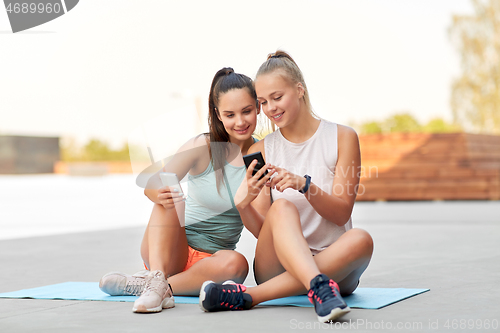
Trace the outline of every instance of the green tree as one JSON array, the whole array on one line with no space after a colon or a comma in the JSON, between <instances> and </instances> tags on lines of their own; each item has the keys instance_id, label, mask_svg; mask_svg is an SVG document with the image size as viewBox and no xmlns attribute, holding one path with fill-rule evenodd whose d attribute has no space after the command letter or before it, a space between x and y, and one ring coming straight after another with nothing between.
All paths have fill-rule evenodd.
<instances>
[{"instance_id":1,"label":"green tree","mask_svg":"<svg viewBox=\"0 0 500 333\"><path fill-rule=\"evenodd\" d=\"M423 132L434 133L444 133L461 132L462 128L458 125L456 124L448 123L444 120L441 118L435 118L433 119L432 119L422 128Z\"/></svg>"},{"instance_id":2,"label":"green tree","mask_svg":"<svg viewBox=\"0 0 500 333\"><path fill-rule=\"evenodd\" d=\"M453 82L452 87L451 105L455 121L461 124L466 128L483 133L500 133L500 0L472 0L474 11L473 15L454 15L452 23L449 29L449 34L452 42L460 52L462 75Z\"/></svg>"},{"instance_id":3,"label":"green tree","mask_svg":"<svg viewBox=\"0 0 500 333\"><path fill-rule=\"evenodd\" d=\"M84 154L85 160L90 161L103 161L110 157L111 152L107 144L97 139L91 139L84 147Z\"/></svg>"},{"instance_id":4,"label":"green tree","mask_svg":"<svg viewBox=\"0 0 500 333\"><path fill-rule=\"evenodd\" d=\"M371 122L368 122L361 124L361 128L360 130L362 134L374 134L381 133L383 132L382 128L382 124L378 122L374 121L369 121Z\"/></svg>"},{"instance_id":5,"label":"green tree","mask_svg":"<svg viewBox=\"0 0 500 333\"><path fill-rule=\"evenodd\" d=\"M380 122L376 121L370 121L359 124L351 124L362 134L375 134L380 133L403 132L416 132L439 133L461 132L462 128L458 125L454 123L450 123L439 117L431 119L427 124L422 126L410 113L402 113L400 114L395 114Z\"/></svg>"},{"instance_id":6,"label":"green tree","mask_svg":"<svg viewBox=\"0 0 500 333\"><path fill-rule=\"evenodd\" d=\"M400 114L396 114L392 116L385 120L382 126L385 132L421 132L422 128L418 121L409 113L404 113Z\"/></svg>"},{"instance_id":7,"label":"green tree","mask_svg":"<svg viewBox=\"0 0 500 333\"><path fill-rule=\"evenodd\" d=\"M61 160L67 162L79 161L83 158L82 157L81 147L79 147L74 138L67 137L63 137L60 142L60 146Z\"/></svg>"},{"instance_id":8,"label":"green tree","mask_svg":"<svg viewBox=\"0 0 500 333\"><path fill-rule=\"evenodd\" d=\"M130 159L129 151L129 147L127 143L124 143L122 147L123 148L121 148L117 150L113 150L111 155L114 161L129 161Z\"/></svg>"},{"instance_id":9,"label":"green tree","mask_svg":"<svg viewBox=\"0 0 500 333\"><path fill-rule=\"evenodd\" d=\"M73 139L67 139L63 140L63 144L61 146L61 157L63 161L71 162L74 161L130 161L128 144L125 143L121 148L117 150L111 149L107 143L95 138L90 140L82 147L78 146Z\"/></svg>"}]
</instances>

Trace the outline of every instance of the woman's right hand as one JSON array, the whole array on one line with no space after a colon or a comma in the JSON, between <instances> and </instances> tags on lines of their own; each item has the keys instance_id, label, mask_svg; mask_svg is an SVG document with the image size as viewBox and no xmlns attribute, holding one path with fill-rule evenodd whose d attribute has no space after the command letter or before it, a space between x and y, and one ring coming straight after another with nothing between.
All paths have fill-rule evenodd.
<instances>
[{"instance_id":1,"label":"woman's right hand","mask_svg":"<svg viewBox=\"0 0 500 333\"><path fill-rule=\"evenodd\" d=\"M166 209L175 209L175 205L186 200L185 196L183 194L179 193L177 189L172 189L168 186L167 186L160 188L158 191L158 196L157 196L160 204Z\"/></svg>"},{"instance_id":2,"label":"woman's right hand","mask_svg":"<svg viewBox=\"0 0 500 333\"><path fill-rule=\"evenodd\" d=\"M269 163L264 166L252 176L253 171L258 161L254 159L247 169L246 176L237 191L234 200L238 209L243 209L247 207L259 194L264 186L264 185L269 184L268 182L275 171L274 169L270 169L266 176L259 180L259 179L271 165Z\"/></svg>"}]
</instances>

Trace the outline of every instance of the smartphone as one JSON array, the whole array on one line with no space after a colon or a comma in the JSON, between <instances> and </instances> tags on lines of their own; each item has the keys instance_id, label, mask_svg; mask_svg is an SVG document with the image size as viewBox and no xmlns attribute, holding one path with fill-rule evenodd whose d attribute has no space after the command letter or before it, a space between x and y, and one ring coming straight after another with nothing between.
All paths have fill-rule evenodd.
<instances>
[{"instance_id":1,"label":"smartphone","mask_svg":"<svg viewBox=\"0 0 500 333\"><path fill-rule=\"evenodd\" d=\"M260 151L255 153L244 155L243 157L247 170L250 165L255 158L257 162L257 163L254 168L253 171L252 175L255 175L265 164L265 162L261 152ZM261 179L268 174L268 170L266 170L263 175L259 178L259 180Z\"/></svg>"},{"instance_id":2,"label":"smartphone","mask_svg":"<svg viewBox=\"0 0 500 333\"><path fill-rule=\"evenodd\" d=\"M181 196L184 195L177 176L175 173L161 172L159 175L162 182L163 186L169 186L171 190L172 191L176 189L178 190L178 192Z\"/></svg>"}]
</instances>

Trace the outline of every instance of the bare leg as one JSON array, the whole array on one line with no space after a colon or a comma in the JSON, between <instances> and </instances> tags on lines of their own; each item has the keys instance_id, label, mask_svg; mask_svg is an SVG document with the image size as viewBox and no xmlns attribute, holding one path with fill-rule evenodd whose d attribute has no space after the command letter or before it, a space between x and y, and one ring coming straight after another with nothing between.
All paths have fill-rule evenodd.
<instances>
[{"instance_id":1,"label":"bare leg","mask_svg":"<svg viewBox=\"0 0 500 333\"><path fill-rule=\"evenodd\" d=\"M308 245L303 235L298 211L294 204L284 199L279 199L274 202L266 216L264 224L260 234L256 251L256 271L260 273L264 267L275 267L272 273L276 272L280 273L283 269L290 273L295 279L300 281L304 286L308 286L310 281L320 272L312 256ZM264 245L263 240L273 241L269 245ZM264 262L258 263L262 258ZM280 265L276 265L276 259ZM270 236L265 234L270 232Z\"/></svg>"},{"instance_id":2,"label":"bare leg","mask_svg":"<svg viewBox=\"0 0 500 333\"><path fill-rule=\"evenodd\" d=\"M260 234L256 251L256 270L259 281L261 273L269 270L265 267L275 267L271 273L279 272L284 269L288 272L297 280L301 282L303 286L308 286L310 281L320 272L312 256L308 245L303 235L300 220L299 214L295 205L287 200L279 199L274 202L267 214ZM262 274L265 279L269 278L269 274ZM267 240L269 244L263 242ZM270 254L275 252L275 256ZM261 264L260 260L265 260Z\"/></svg>"},{"instance_id":3,"label":"bare leg","mask_svg":"<svg viewBox=\"0 0 500 333\"><path fill-rule=\"evenodd\" d=\"M273 235L270 223L266 220L262 227L257 240L254 263L254 271L257 284L260 284L286 271L281 264L276 254L273 239Z\"/></svg>"},{"instance_id":4,"label":"bare leg","mask_svg":"<svg viewBox=\"0 0 500 333\"><path fill-rule=\"evenodd\" d=\"M151 271L158 270L162 271L166 276L176 274L182 271L186 264L188 256L188 245L184 227L181 226L175 209L166 210L161 204L154 204L153 210L141 245L141 254L144 261Z\"/></svg>"},{"instance_id":5,"label":"bare leg","mask_svg":"<svg viewBox=\"0 0 500 333\"><path fill-rule=\"evenodd\" d=\"M242 283L248 274L248 264L244 256L235 251L227 250L222 250L215 253L210 257L205 258L199 261L187 270L178 274L171 276L168 280L172 287L174 295L192 295L199 296L201 286L206 280L211 280L217 283L221 283L227 280L233 280L238 283Z\"/></svg>"},{"instance_id":6,"label":"bare leg","mask_svg":"<svg viewBox=\"0 0 500 333\"><path fill-rule=\"evenodd\" d=\"M276 242L283 234L283 228L297 232L298 213L295 207L282 203L278 209L272 209L279 200L274 203L266 217L265 223L260 233L256 251L255 269L258 282L267 281L256 287L247 288L247 292L252 296L254 305L267 300L305 293L309 287L309 280L305 282L304 277L311 276L301 272L309 268L311 266L301 266L304 260L295 260L296 252L302 255L303 251L294 251L293 247L287 247L282 255L277 254L283 249ZM373 249L373 243L369 234L362 229L351 229L343 235L334 243L313 258L309 250L308 256L314 263L319 271L327 275L338 283L342 294L349 294L356 288L358 280L370 261ZM288 270L282 273L284 265L293 266L293 270ZM281 265L281 258L287 258L288 260ZM288 241L292 245L298 246L303 243L295 243ZM299 280L294 275L300 276L302 273L303 279ZM300 229L300 236L305 240ZM288 210L288 215L282 212ZM282 218L289 219L282 222Z\"/></svg>"},{"instance_id":7,"label":"bare leg","mask_svg":"<svg viewBox=\"0 0 500 333\"><path fill-rule=\"evenodd\" d=\"M175 295L198 295L201 285L207 280L212 280L216 282L223 282L230 279L239 283L243 282L248 273L248 264L244 256L235 251L227 250L222 250L215 253L210 257L200 260L187 270L183 271L188 258L188 245L184 227L181 227L175 210L167 210L161 205L155 204L152 214L141 245L141 254L144 261L151 271L160 270L166 275Z\"/></svg>"}]
</instances>

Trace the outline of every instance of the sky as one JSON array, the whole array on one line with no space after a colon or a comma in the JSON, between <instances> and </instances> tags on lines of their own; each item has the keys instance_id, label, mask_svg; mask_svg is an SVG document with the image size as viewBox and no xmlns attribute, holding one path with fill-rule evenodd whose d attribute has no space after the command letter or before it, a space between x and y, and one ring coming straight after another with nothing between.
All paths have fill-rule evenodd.
<instances>
[{"instance_id":1,"label":"sky","mask_svg":"<svg viewBox=\"0 0 500 333\"><path fill-rule=\"evenodd\" d=\"M73 10L53 21L20 33L12 34L6 12L0 7L0 135L27 135L58 136L82 143L91 138L99 138L117 147L133 137L139 136L152 147L158 140L184 140L206 128L206 102L212 77L218 69L228 66L253 78L258 68L269 53L282 49L290 53L303 71L315 112L321 117L342 124L349 124L382 119L397 112L411 112L421 123L436 117L452 120L449 102L451 82L460 72L458 53L450 42L447 31L453 15L472 13L470 0L329 0L243 1L81 0ZM196 113L195 100L201 101L202 109L201 117Z\"/></svg>"}]
</instances>

